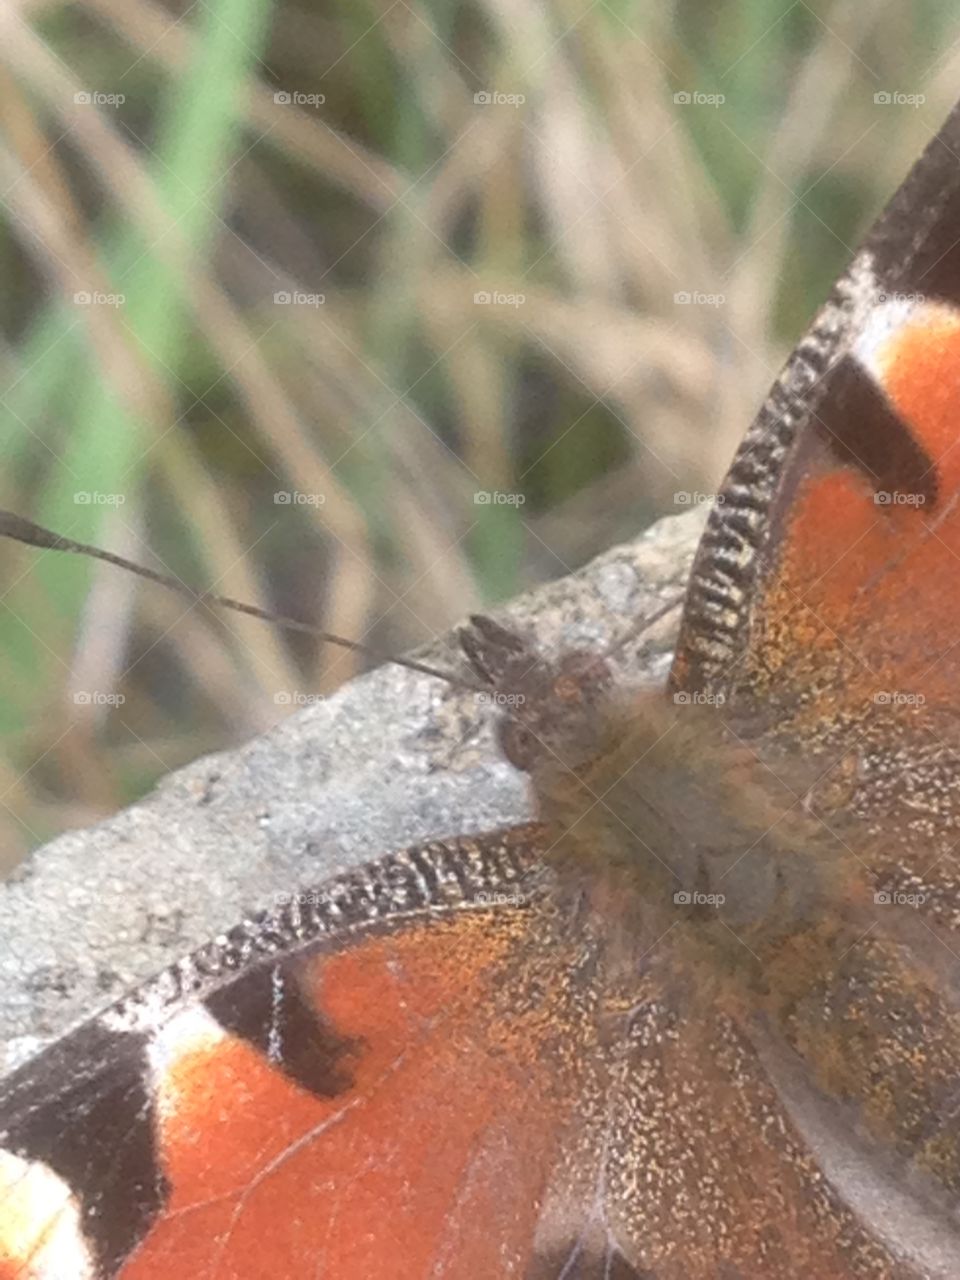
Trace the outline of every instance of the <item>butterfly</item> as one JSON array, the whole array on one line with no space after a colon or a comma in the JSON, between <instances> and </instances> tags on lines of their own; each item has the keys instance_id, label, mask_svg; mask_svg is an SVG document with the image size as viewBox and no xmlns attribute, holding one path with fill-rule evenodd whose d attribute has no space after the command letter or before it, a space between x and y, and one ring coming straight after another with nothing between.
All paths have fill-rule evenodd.
<instances>
[{"instance_id":1,"label":"butterfly","mask_svg":"<svg viewBox=\"0 0 960 1280\"><path fill-rule=\"evenodd\" d=\"M526 638L481 617L461 634L467 678L509 708L499 731L505 756L530 776L538 820L471 838L456 836L393 852L248 919L51 1045L0 1083L0 1280L254 1280L325 1277L707 1280L761 1277L955 1277L960 1275L960 865L960 644L956 606L960 552L960 107L921 156L793 353L737 453L697 551L668 686L623 690L606 655L575 651L547 661Z\"/></svg>"}]
</instances>

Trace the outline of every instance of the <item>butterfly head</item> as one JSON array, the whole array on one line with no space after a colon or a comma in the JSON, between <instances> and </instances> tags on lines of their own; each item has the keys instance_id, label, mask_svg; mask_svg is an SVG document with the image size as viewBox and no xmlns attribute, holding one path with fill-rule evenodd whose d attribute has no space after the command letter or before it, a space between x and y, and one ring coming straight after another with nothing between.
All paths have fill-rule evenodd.
<instances>
[{"instance_id":1,"label":"butterfly head","mask_svg":"<svg viewBox=\"0 0 960 1280\"><path fill-rule=\"evenodd\" d=\"M482 616L473 616L470 627L459 631L460 644L474 673L489 690L488 696L504 713L499 726L500 744L507 758L513 765L535 777L545 769L583 766L600 750L604 709L613 689L613 674L604 657L582 651L569 652L554 662L543 657L528 639Z\"/></svg>"}]
</instances>

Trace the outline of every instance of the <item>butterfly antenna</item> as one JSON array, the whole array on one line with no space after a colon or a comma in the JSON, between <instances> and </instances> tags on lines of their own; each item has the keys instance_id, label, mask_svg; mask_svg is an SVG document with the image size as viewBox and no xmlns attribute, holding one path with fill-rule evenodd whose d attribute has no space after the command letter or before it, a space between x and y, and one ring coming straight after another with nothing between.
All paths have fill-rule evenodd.
<instances>
[{"instance_id":1,"label":"butterfly antenna","mask_svg":"<svg viewBox=\"0 0 960 1280\"><path fill-rule=\"evenodd\" d=\"M380 652L375 648L325 631L309 623L209 591L196 591L175 577L150 569L124 557L58 534L14 513L0 509L0 535L40 549L67 552L101 560L165 587L187 598L194 604L210 604L270 622L354 652L377 662L387 662L440 679L452 685L475 690L480 687L429 664Z\"/></svg>"},{"instance_id":2,"label":"butterfly antenna","mask_svg":"<svg viewBox=\"0 0 960 1280\"><path fill-rule=\"evenodd\" d=\"M665 616L682 606L685 598L685 592L680 592L651 614L641 619L638 625L632 628L611 645L603 654L605 658L617 653L629 643L637 639L650 629Z\"/></svg>"}]
</instances>

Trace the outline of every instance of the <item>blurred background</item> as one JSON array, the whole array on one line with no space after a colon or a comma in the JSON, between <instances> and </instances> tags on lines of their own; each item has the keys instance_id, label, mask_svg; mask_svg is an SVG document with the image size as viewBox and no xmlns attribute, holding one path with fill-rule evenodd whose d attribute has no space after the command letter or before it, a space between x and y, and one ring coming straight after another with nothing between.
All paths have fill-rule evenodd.
<instances>
[{"instance_id":1,"label":"blurred background","mask_svg":"<svg viewBox=\"0 0 960 1280\"><path fill-rule=\"evenodd\" d=\"M774 0L251 0L7 0L0 46L0 208L3 266L0 300L0 505L215 589L399 652L432 637L468 611L579 567L597 552L713 492L758 401L864 228L951 105L960 82L960 0L817 2ZM222 618L106 567L2 543L0 564L0 867L66 828L88 824L132 800L185 761L258 732L357 671L354 657L240 618Z\"/></svg>"}]
</instances>

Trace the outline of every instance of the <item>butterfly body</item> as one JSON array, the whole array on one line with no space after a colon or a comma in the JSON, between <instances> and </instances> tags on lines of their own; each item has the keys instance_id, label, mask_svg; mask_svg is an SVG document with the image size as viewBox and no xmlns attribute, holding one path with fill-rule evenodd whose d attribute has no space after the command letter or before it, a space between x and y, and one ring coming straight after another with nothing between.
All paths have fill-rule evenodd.
<instances>
[{"instance_id":1,"label":"butterfly body","mask_svg":"<svg viewBox=\"0 0 960 1280\"><path fill-rule=\"evenodd\" d=\"M242 924L54 1044L0 1084L0 1280L259 1280L300 1277L684 1280L953 1280L960 1275L960 900L957 697L960 668L960 310L960 115L955 111L899 192L789 361L735 459L694 564L674 668L666 689L621 689L604 655L572 652L551 663L519 636L481 618L461 638L472 676L508 707L499 736L506 757L530 776L539 821L470 838L454 836L386 855Z\"/></svg>"}]
</instances>

